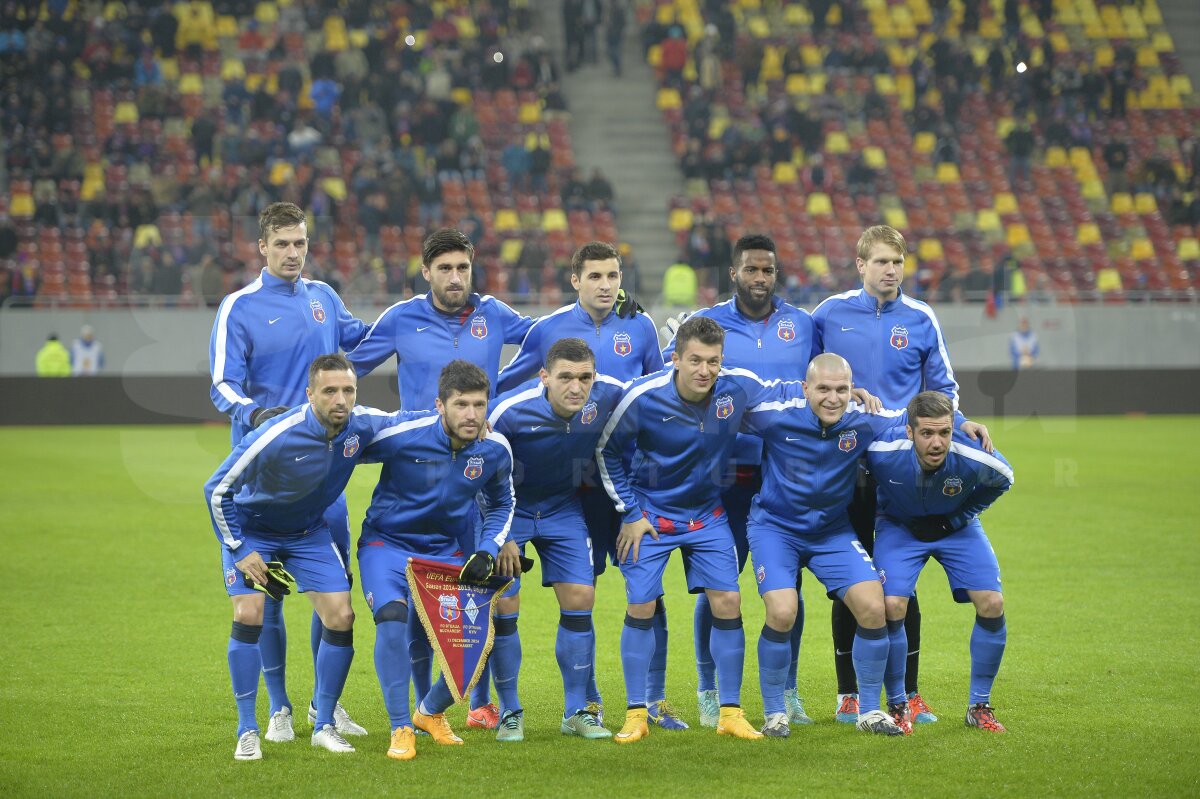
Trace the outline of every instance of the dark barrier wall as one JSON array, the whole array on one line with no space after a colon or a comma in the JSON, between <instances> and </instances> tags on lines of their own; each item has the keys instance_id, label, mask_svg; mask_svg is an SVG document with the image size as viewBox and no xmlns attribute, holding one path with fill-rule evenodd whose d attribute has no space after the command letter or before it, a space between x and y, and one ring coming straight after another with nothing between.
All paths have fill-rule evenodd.
<instances>
[{"instance_id":1,"label":"dark barrier wall","mask_svg":"<svg viewBox=\"0 0 1200 799\"><path fill-rule=\"evenodd\" d=\"M961 389L960 407L969 415L982 416L1090 415L1134 413L1163 414L1200 414L1200 370L1127 370L1037 371L964 371L956 373ZM21 405L9 403L0 425L125 424L181 424L225 421L209 401L209 383L204 377L107 377L73 378L0 377L0 392L7 398L21 397ZM394 375L381 374L364 377L359 386L359 403L392 410L399 404Z\"/></svg>"}]
</instances>

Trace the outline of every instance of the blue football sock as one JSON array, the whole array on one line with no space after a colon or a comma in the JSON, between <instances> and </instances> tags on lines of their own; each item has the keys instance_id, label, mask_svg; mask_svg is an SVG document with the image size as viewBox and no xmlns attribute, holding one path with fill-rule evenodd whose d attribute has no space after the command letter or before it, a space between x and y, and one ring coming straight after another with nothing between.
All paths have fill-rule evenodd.
<instances>
[{"instance_id":1,"label":"blue football sock","mask_svg":"<svg viewBox=\"0 0 1200 799\"><path fill-rule=\"evenodd\" d=\"M315 666L318 691L314 698L317 719L315 729L319 730L327 724L334 724L333 715L335 707L344 687L354 654L352 630L342 631L323 629L322 638Z\"/></svg>"},{"instance_id":2,"label":"blue football sock","mask_svg":"<svg viewBox=\"0 0 1200 799\"><path fill-rule=\"evenodd\" d=\"M433 658L432 649L424 629L419 620L413 615L410 623L405 625L407 630L407 642L408 654L411 665L411 679L414 691L414 698L418 703L429 691L432 684L432 670Z\"/></svg>"},{"instance_id":3,"label":"blue football sock","mask_svg":"<svg viewBox=\"0 0 1200 799\"><path fill-rule=\"evenodd\" d=\"M258 644L261 655L263 677L267 688L270 705L270 713L274 714L284 707L291 709L292 705L286 689L286 631L283 620L282 602L266 597L264 605L262 632Z\"/></svg>"},{"instance_id":4,"label":"blue football sock","mask_svg":"<svg viewBox=\"0 0 1200 799\"><path fill-rule=\"evenodd\" d=\"M483 707L491 703L490 686L492 678L492 662L490 658L485 664L476 684L472 688L470 694L470 708L473 709Z\"/></svg>"},{"instance_id":5,"label":"blue football sock","mask_svg":"<svg viewBox=\"0 0 1200 799\"><path fill-rule=\"evenodd\" d=\"M716 670L709 644L712 625L712 619L711 608L706 594L700 593L697 597L693 619L694 643L698 681L698 691L716 690Z\"/></svg>"},{"instance_id":6,"label":"blue football sock","mask_svg":"<svg viewBox=\"0 0 1200 799\"><path fill-rule=\"evenodd\" d=\"M885 625L875 629L869 629L859 625L856 631L852 647L852 659L856 674L861 714L880 709L880 699L883 680L889 652L888 629Z\"/></svg>"},{"instance_id":7,"label":"blue football sock","mask_svg":"<svg viewBox=\"0 0 1200 799\"><path fill-rule=\"evenodd\" d=\"M396 621L382 621L377 623L374 655L375 665L389 719L391 731L403 726L412 726L410 715L409 692L410 669L407 623Z\"/></svg>"},{"instance_id":8,"label":"blue football sock","mask_svg":"<svg viewBox=\"0 0 1200 799\"><path fill-rule=\"evenodd\" d=\"M420 711L426 715L434 715L443 712L454 703L453 697L443 675L435 682L426 696L420 703Z\"/></svg>"},{"instance_id":9,"label":"blue football sock","mask_svg":"<svg viewBox=\"0 0 1200 799\"><path fill-rule=\"evenodd\" d=\"M710 638L710 648L715 661L720 705L725 706L740 706L740 695L743 673L745 650L745 639L741 616L731 619L722 619L714 616Z\"/></svg>"},{"instance_id":10,"label":"blue football sock","mask_svg":"<svg viewBox=\"0 0 1200 799\"><path fill-rule=\"evenodd\" d=\"M635 618L627 614L622 632L620 645L628 708L645 706L647 676L654 650L653 618L641 619Z\"/></svg>"},{"instance_id":11,"label":"blue football sock","mask_svg":"<svg viewBox=\"0 0 1200 799\"><path fill-rule=\"evenodd\" d=\"M657 600L655 612L652 618L655 643L655 650L650 662L647 678L647 690L646 701L648 706L665 699L666 666L668 650L668 635L667 618L664 604L661 597Z\"/></svg>"},{"instance_id":12,"label":"blue football sock","mask_svg":"<svg viewBox=\"0 0 1200 799\"><path fill-rule=\"evenodd\" d=\"M969 705L980 703L990 703L990 693L1001 662L1006 644L1007 632L1005 615L994 618L984 618L977 615L970 641L971 669Z\"/></svg>"},{"instance_id":13,"label":"blue football sock","mask_svg":"<svg viewBox=\"0 0 1200 799\"><path fill-rule=\"evenodd\" d=\"M602 698L596 680L596 671L595 648L593 645L591 660L591 667L588 673L585 694L587 702L602 703ZM595 638L594 623L591 627L592 639L594 644Z\"/></svg>"},{"instance_id":14,"label":"blue football sock","mask_svg":"<svg viewBox=\"0 0 1200 799\"><path fill-rule=\"evenodd\" d=\"M563 679L565 703L564 719L586 707L588 676L595 653L595 638L591 620L591 611L574 611L562 610L555 645L555 655Z\"/></svg>"},{"instance_id":15,"label":"blue football sock","mask_svg":"<svg viewBox=\"0 0 1200 799\"><path fill-rule=\"evenodd\" d=\"M790 634L790 659L787 677L785 683L785 689L793 689L797 688L798 672L798 662L802 636L805 622L805 606L803 596L797 588L798 606L796 620Z\"/></svg>"},{"instance_id":16,"label":"blue football sock","mask_svg":"<svg viewBox=\"0 0 1200 799\"><path fill-rule=\"evenodd\" d=\"M760 688L762 694L764 714L785 713L784 692L785 688L791 687L785 682L788 671L788 659L790 655L790 632L777 631L764 624L760 636L757 647L759 666Z\"/></svg>"},{"instance_id":17,"label":"blue football sock","mask_svg":"<svg viewBox=\"0 0 1200 799\"><path fill-rule=\"evenodd\" d=\"M902 705L907 698L904 680L908 649L907 636L904 619L887 621L889 647L884 677L887 701L890 705Z\"/></svg>"},{"instance_id":18,"label":"blue football sock","mask_svg":"<svg viewBox=\"0 0 1200 799\"><path fill-rule=\"evenodd\" d=\"M316 702L315 698L319 692L320 671L316 667L316 665L319 654L324 628L315 609L312 614L310 629L310 643L314 666L314 674L313 703L315 707Z\"/></svg>"},{"instance_id":19,"label":"blue football sock","mask_svg":"<svg viewBox=\"0 0 1200 799\"><path fill-rule=\"evenodd\" d=\"M262 625L246 625L233 621L228 647L228 661L233 692L238 712L238 737L248 730L258 730L255 712L259 674L262 665L259 647L261 639Z\"/></svg>"},{"instance_id":20,"label":"blue football sock","mask_svg":"<svg viewBox=\"0 0 1200 799\"><path fill-rule=\"evenodd\" d=\"M509 712L522 710L518 695L518 680L522 657L522 651L517 622L518 614L512 614L496 614L495 619L495 631L493 647L489 660L492 664L492 669L500 705L501 718Z\"/></svg>"}]
</instances>

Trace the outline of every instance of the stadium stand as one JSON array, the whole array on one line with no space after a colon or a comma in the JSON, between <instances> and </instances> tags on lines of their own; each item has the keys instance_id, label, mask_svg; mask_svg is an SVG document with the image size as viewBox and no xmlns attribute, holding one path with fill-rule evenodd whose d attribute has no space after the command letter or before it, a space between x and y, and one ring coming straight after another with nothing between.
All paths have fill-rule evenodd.
<instances>
[{"instance_id":1,"label":"stadium stand","mask_svg":"<svg viewBox=\"0 0 1200 799\"><path fill-rule=\"evenodd\" d=\"M533 33L529 3L372 3L367 0L266 2L190 0L161 5L111 2L6 3L0 23L0 63L4 70L0 151L0 301L73 307L131 303L139 295L177 297L179 303L215 303L258 274L256 215L267 202L295 201L309 212L313 243L306 273L369 295L404 295L420 289L419 243L432 226L457 225L477 243L477 288L517 299L557 303L572 249L591 238L618 241L611 186L588 182L578 194L565 100L557 86L558 66Z\"/></svg>"},{"instance_id":2,"label":"stadium stand","mask_svg":"<svg viewBox=\"0 0 1200 799\"><path fill-rule=\"evenodd\" d=\"M659 80L658 106L668 121L689 193L673 200L668 221L695 267L705 268L708 297L722 290L712 249L751 226L772 232L785 262L806 265L788 278L792 299L808 303L852 284L853 271L828 267L853 261L853 243L862 227L883 222L905 231L916 267L909 291L946 300L1054 297L1061 300L1194 299L1200 279L1196 240L1200 215L1200 109L1155 0L1126 5L1077 0L989 3L979 0L810 0L803 2L653 0L643 15L643 45Z\"/></svg>"}]
</instances>

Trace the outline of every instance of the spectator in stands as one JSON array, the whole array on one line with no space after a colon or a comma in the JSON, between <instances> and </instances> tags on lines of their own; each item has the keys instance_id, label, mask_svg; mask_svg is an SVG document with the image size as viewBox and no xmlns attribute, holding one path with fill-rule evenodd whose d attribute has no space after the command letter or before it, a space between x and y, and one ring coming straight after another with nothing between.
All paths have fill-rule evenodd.
<instances>
[{"instance_id":1,"label":"spectator in stands","mask_svg":"<svg viewBox=\"0 0 1200 799\"><path fill-rule=\"evenodd\" d=\"M71 364L70 355L65 346L60 342L56 333L50 333L46 341L36 354L35 366L37 377L71 377Z\"/></svg>"},{"instance_id":2,"label":"spectator in stands","mask_svg":"<svg viewBox=\"0 0 1200 799\"><path fill-rule=\"evenodd\" d=\"M1177 184L1177 178L1170 154L1160 149L1143 162L1135 187L1136 191L1153 193L1161 201L1167 199Z\"/></svg>"},{"instance_id":3,"label":"spectator in stands","mask_svg":"<svg viewBox=\"0 0 1200 799\"><path fill-rule=\"evenodd\" d=\"M663 276L663 304L672 308L686 309L690 311L697 307L698 282L695 270L682 258L668 267Z\"/></svg>"},{"instance_id":4,"label":"spectator in stands","mask_svg":"<svg viewBox=\"0 0 1200 799\"><path fill-rule=\"evenodd\" d=\"M7 212L0 212L0 261L6 260L12 257L17 251L19 240L16 228Z\"/></svg>"},{"instance_id":5,"label":"spectator in stands","mask_svg":"<svg viewBox=\"0 0 1200 799\"><path fill-rule=\"evenodd\" d=\"M1110 195L1115 192L1126 192L1129 188L1128 166L1130 155L1129 145L1123 140L1114 137L1104 146L1103 157L1108 168L1107 183L1107 190Z\"/></svg>"},{"instance_id":6,"label":"spectator in stands","mask_svg":"<svg viewBox=\"0 0 1200 799\"><path fill-rule=\"evenodd\" d=\"M104 359L103 346L95 337L94 329L89 325L83 325L80 331L80 336L72 342L70 353L72 376L89 376L98 374L104 367Z\"/></svg>"},{"instance_id":7,"label":"spectator in stands","mask_svg":"<svg viewBox=\"0 0 1200 799\"><path fill-rule=\"evenodd\" d=\"M566 60L566 69L571 72L578 68L583 62L585 44L583 24L584 0L563 0L562 11Z\"/></svg>"},{"instance_id":8,"label":"spectator in stands","mask_svg":"<svg viewBox=\"0 0 1200 799\"><path fill-rule=\"evenodd\" d=\"M615 193L612 185L597 166L593 171L587 186L587 197L592 210L614 210ZM479 240L475 238L471 240Z\"/></svg>"},{"instance_id":9,"label":"spectator in stands","mask_svg":"<svg viewBox=\"0 0 1200 799\"><path fill-rule=\"evenodd\" d=\"M529 184L529 174L531 157L529 152L521 143L513 142L504 149L501 155L501 163L508 176L509 184L514 191L527 191Z\"/></svg>"},{"instance_id":10,"label":"spectator in stands","mask_svg":"<svg viewBox=\"0 0 1200 799\"><path fill-rule=\"evenodd\" d=\"M442 203L443 197L441 183L436 172L434 162L430 159L425 165L421 176L417 182L415 190L418 202L419 215L418 220L420 226L427 230L432 230L440 224L442 219Z\"/></svg>"},{"instance_id":11,"label":"spectator in stands","mask_svg":"<svg viewBox=\"0 0 1200 799\"><path fill-rule=\"evenodd\" d=\"M670 30L666 39L662 42L659 67L662 71L665 84L676 89L682 89L683 85L682 73L687 63L689 54L687 42L682 29L678 26L673 26Z\"/></svg>"},{"instance_id":12,"label":"spectator in stands","mask_svg":"<svg viewBox=\"0 0 1200 799\"><path fill-rule=\"evenodd\" d=\"M577 167L572 167L567 178L561 190L561 198L564 207L569 210L587 210L589 207L587 183L583 180Z\"/></svg>"},{"instance_id":13,"label":"spectator in stands","mask_svg":"<svg viewBox=\"0 0 1200 799\"><path fill-rule=\"evenodd\" d=\"M529 172L533 192L544 195L548 190L548 177L552 164L552 154L549 138L543 129L534 134L530 134L526 147L529 154Z\"/></svg>"},{"instance_id":14,"label":"spectator in stands","mask_svg":"<svg viewBox=\"0 0 1200 799\"><path fill-rule=\"evenodd\" d=\"M951 163L956 165L960 164L960 148L953 129L949 124L945 124L939 129L934 151L936 164Z\"/></svg>"},{"instance_id":15,"label":"spectator in stands","mask_svg":"<svg viewBox=\"0 0 1200 799\"><path fill-rule=\"evenodd\" d=\"M605 38L606 52L612 71L613 76L618 77L622 75L622 56L624 44L625 31L628 19L628 13L627 0L608 0L605 16Z\"/></svg>"},{"instance_id":16,"label":"spectator in stands","mask_svg":"<svg viewBox=\"0 0 1200 799\"><path fill-rule=\"evenodd\" d=\"M192 271L191 284L194 291L208 308L213 308L218 306L225 293L223 275L214 255L205 253L201 258L200 264Z\"/></svg>"},{"instance_id":17,"label":"spectator in stands","mask_svg":"<svg viewBox=\"0 0 1200 799\"><path fill-rule=\"evenodd\" d=\"M1009 133L1005 139L1005 145L1010 157L1009 168L1009 180L1015 190L1021 190L1028 186L1031 179L1031 169L1032 157L1035 146L1035 141L1032 131L1028 122L1021 120Z\"/></svg>"},{"instance_id":18,"label":"spectator in stands","mask_svg":"<svg viewBox=\"0 0 1200 799\"><path fill-rule=\"evenodd\" d=\"M874 169L867 164L863 154L859 152L846 176L849 191L853 195L873 195L875 191L876 174Z\"/></svg>"},{"instance_id":19,"label":"spectator in stands","mask_svg":"<svg viewBox=\"0 0 1200 799\"><path fill-rule=\"evenodd\" d=\"M1081 78L1080 93L1086 113L1090 119L1095 119L1100 116L1101 100L1105 90L1106 82L1105 77L1101 74L1089 63L1085 62L1080 68Z\"/></svg>"},{"instance_id":20,"label":"spectator in stands","mask_svg":"<svg viewBox=\"0 0 1200 799\"><path fill-rule=\"evenodd\" d=\"M1032 329L1028 318L1022 316L1019 321L1017 330L1011 334L1009 344L1013 370L1027 369L1035 366L1040 352L1040 347L1036 333Z\"/></svg>"}]
</instances>

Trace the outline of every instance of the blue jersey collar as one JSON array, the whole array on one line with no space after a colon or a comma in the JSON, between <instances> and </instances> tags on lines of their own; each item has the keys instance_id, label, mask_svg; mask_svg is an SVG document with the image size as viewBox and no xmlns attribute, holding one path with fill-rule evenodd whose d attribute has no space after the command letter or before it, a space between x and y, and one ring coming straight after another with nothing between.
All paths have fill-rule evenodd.
<instances>
[{"instance_id":1,"label":"blue jersey collar","mask_svg":"<svg viewBox=\"0 0 1200 799\"><path fill-rule=\"evenodd\" d=\"M873 312L878 309L881 313L885 313L889 312L901 304L904 294L902 288L898 288L898 294L895 300L883 302L881 306L876 298L869 294L864 287L861 290L857 298L859 304Z\"/></svg>"},{"instance_id":2,"label":"blue jersey collar","mask_svg":"<svg viewBox=\"0 0 1200 799\"><path fill-rule=\"evenodd\" d=\"M577 300L572 309L572 313L583 322L595 326L596 323L585 309L583 309L581 303ZM598 325L602 326L608 325L615 317L615 311L611 310Z\"/></svg>"},{"instance_id":3,"label":"blue jersey collar","mask_svg":"<svg viewBox=\"0 0 1200 799\"><path fill-rule=\"evenodd\" d=\"M765 316L758 319L751 319L743 314L738 306L736 294L728 300L731 315L750 324L766 323L773 315L779 311L783 303L783 299L777 296L771 297L771 311Z\"/></svg>"},{"instance_id":4,"label":"blue jersey collar","mask_svg":"<svg viewBox=\"0 0 1200 799\"><path fill-rule=\"evenodd\" d=\"M262 283L263 287L279 293L284 293L289 295L293 295L297 292L301 282L302 276L297 277L296 281L290 281L279 278L270 273L266 267L263 267L260 274L260 279Z\"/></svg>"},{"instance_id":5,"label":"blue jersey collar","mask_svg":"<svg viewBox=\"0 0 1200 799\"><path fill-rule=\"evenodd\" d=\"M468 297L467 302L460 310L453 312L447 312L440 309L433 303L433 293L431 288L423 294L425 302L430 312L444 319L461 324L465 323L473 314L479 310L481 303L480 295L472 292Z\"/></svg>"}]
</instances>

